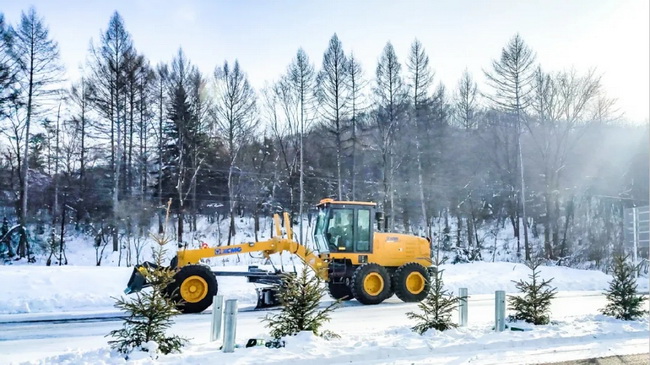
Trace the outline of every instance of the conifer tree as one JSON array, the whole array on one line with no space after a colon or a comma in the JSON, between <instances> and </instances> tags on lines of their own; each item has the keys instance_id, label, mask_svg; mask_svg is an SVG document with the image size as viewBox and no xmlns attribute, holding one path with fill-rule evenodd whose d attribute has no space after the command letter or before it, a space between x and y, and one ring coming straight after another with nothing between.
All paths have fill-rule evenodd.
<instances>
[{"instance_id":1,"label":"conifer tree","mask_svg":"<svg viewBox=\"0 0 650 365\"><path fill-rule=\"evenodd\" d=\"M282 308L280 313L276 315L268 315L264 320L271 330L270 334L275 340L286 336L295 335L301 331L310 331L319 336L331 337L336 335L328 331L320 331L324 323L330 321L330 313L339 306L340 301L335 301L323 309L319 308L320 300L327 295L327 291L323 288L321 279L315 275L311 275L309 267L305 266L298 274L286 273L277 294Z\"/></svg>"},{"instance_id":2,"label":"conifer tree","mask_svg":"<svg viewBox=\"0 0 650 365\"><path fill-rule=\"evenodd\" d=\"M417 324L411 328L415 332L421 335L430 329L434 329L442 331L459 326L451 321L451 316L457 305L459 298L444 288L444 283L442 277L443 270L439 269L441 264L440 260L436 259L433 266L434 270L430 277L431 283L429 294L425 299L418 304L421 313L409 312L406 314L409 319L417 320Z\"/></svg>"},{"instance_id":3,"label":"conifer tree","mask_svg":"<svg viewBox=\"0 0 650 365\"><path fill-rule=\"evenodd\" d=\"M124 319L123 328L111 331L108 336L115 338L108 342L112 347L125 355L127 359L129 354L135 350L148 352L153 351L157 345L157 351L163 354L178 352L188 340L176 335L170 335L166 333L173 323L172 317L180 313L176 308L177 303L172 300L173 294L168 296L166 289L174 280L174 271L165 267L164 262L166 255L165 245L172 240L164 234L153 237L159 246L153 250L155 266L146 267L142 272L147 282L151 283L151 290L136 293L134 298L128 301L122 297L117 300L115 306L128 314ZM167 207L167 217L169 214L170 200ZM151 342L155 342L156 345L152 346Z\"/></svg>"},{"instance_id":4,"label":"conifer tree","mask_svg":"<svg viewBox=\"0 0 650 365\"><path fill-rule=\"evenodd\" d=\"M515 319L538 325L548 324L550 320L549 314L551 301L555 296L557 291L557 287L551 287L550 282L554 279L545 280L539 278L539 273L538 268L542 262L538 260L533 261L529 261L525 264L532 270L532 274L528 277L533 281L529 282L522 280L514 281L517 288L524 296L510 296L508 300L511 307L515 312Z\"/></svg>"},{"instance_id":5,"label":"conifer tree","mask_svg":"<svg viewBox=\"0 0 650 365\"><path fill-rule=\"evenodd\" d=\"M618 319L629 320L634 320L648 313L646 310L642 309L642 305L647 298L643 295L637 294L637 285L634 273L635 267L631 264L626 262L625 257L619 256L615 256L613 264L613 278L609 285L609 289L605 292L608 303L601 311L604 315L612 316Z\"/></svg>"}]
</instances>

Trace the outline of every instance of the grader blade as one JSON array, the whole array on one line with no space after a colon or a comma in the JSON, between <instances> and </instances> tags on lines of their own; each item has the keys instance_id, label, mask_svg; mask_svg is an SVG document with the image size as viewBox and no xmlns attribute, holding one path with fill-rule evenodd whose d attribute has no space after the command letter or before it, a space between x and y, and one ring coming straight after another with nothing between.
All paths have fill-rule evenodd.
<instances>
[{"instance_id":1,"label":"grader blade","mask_svg":"<svg viewBox=\"0 0 650 365\"><path fill-rule=\"evenodd\" d=\"M123 292L128 295L128 294L140 292L144 288L151 286L147 279L148 272L151 270L155 270L158 266L155 264L149 262L145 262L142 264L136 265L127 284L127 288Z\"/></svg>"}]
</instances>

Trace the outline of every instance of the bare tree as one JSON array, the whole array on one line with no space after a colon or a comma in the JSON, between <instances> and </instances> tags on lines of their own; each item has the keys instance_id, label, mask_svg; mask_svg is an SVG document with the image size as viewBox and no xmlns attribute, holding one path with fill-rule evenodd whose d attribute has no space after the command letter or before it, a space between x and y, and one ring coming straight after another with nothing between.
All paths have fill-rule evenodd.
<instances>
[{"instance_id":1,"label":"bare tree","mask_svg":"<svg viewBox=\"0 0 650 365\"><path fill-rule=\"evenodd\" d=\"M157 188L158 204L157 208L158 224L158 234L162 234L164 230L163 224L165 212L164 209L165 207L163 199L163 175L164 153L164 145L165 141L164 128L166 118L165 107L167 100L167 88L169 72L167 65L163 64L159 64L156 68L155 100L156 106L158 123L157 128L157 145L158 165Z\"/></svg>"},{"instance_id":2,"label":"bare tree","mask_svg":"<svg viewBox=\"0 0 650 365\"><path fill-rule=\"evenodd\" d=\"M211 99L208 94L208 80L198 71L191 74L189 82L191 86L189 96L192 107L192 111L195 116L199 129L203 131L208 123L209 115L212 108L212 104ZM192 195L191 204L191 210L190 231L196 231L197 221L197 207L198 203L197 188L197 183L198 179L193 179L190 189ZM203 158L204 151L200 148L195 148L191 150L191 168L195 171L199 169L199 165Z\"/></svg>"},{"instance_id":3,"label":"bare tree","mask_svg":"<svg viewBox=\"0 0 650 365\"><path fill-rule=\"evenodd\" d=\"M27 257L29 250L26 232L29 180L29 151L30 129L33 119L42 114L48 112L49 107L48 103L59 92L57 88L62 76L62 68L59 62L59 55L58 44L49 37L49 31L42 18L38 16L33 6L27 13L21 13L21 19L17 27L8 29L12 34L11 46L9 50L16 72L16 79L20 87L20 106L24 111L24 149L21 175L20 202L19 214L20 224L23 228L18 253L19 257Z\"/></svg>"},{"instance_id":4,"label":"bare tree","mask_svg":"<svg viewBox=\"0 0 650 365\"><path fill-rule=\"evenodd\" d=\"M525 117L525 110L531 101L529 97L533 88L535 65L535 56L533 52L525 43L520 35L516 34L503 49L499 60L492 60L492 71L484 71L488 83L493 89L493 94L485 94L498 108L508 113L513 113L515 120L515 133L517 137L517 153L519 161L520 184L519 188L522 213L525 254L525 259L530 261L530 249L528 239L528 224L526 214L526 197L524 175L523 157L521 146L522 125ZM520 249L518 245L518 253Z\"/></svg>"},{"instance_id":5,"label":"bare tree","mask_svg":"<svg viewBox=\"0 0 650 365\"><path fill-rule=\"evenodd\" d=\"M560 238L561 179L566 169L567 160L586 130L583 124L591 119L590 106L598 101L600 90L600 78L592 69L583 76L577 74L575 70L557 73L553 75L544 73L539 67L535 73L534 91L531 96L532 117L526 119L526 125L532 137L536 151L534 155L539 163L544 183L544 251L547 259L555 259L558 255L562 258L568 254L566 231L568 227L568 218L565 219L564 238Z\"/></svg>"},{"instance_id":6,"label":"bare tree","mask_svg":"<svg viewBox=\"0 0 650 365\"><path fill-rule=\"evenodd\" d=\"M347 119L349 95L348 80L349 76L348 61L341 43L335 33L330 40L328 48L324 54L323 59L322 68L317 77L318 93L318 100L320 105L320 109L327 130L333 135L335 140L336 158L337 194L338 200L343 200L342 159L343 152L342 141L342 137L344 130L344 121Z\"/></svg>"},{"instance_id":7,"label":"bare tree","mask_svg":"<svg viewBox=\"0 0 650 365\"><path fill-rule=\"evenodd\" d=\"M394 220L395 214L393 181L395 168L394 157L394 144L403 112L403 103L406 96L405 86L401 76L401 65L398 60L392 45L389 41L383 51L376 70L376 85L374 89L377 105L377 113L375 120L379 136L379 148L381 152L383 183L383 207L387 211L388 226L390 230L394 230Z\"/></svg>"},{"instance_id":8,"label":"bare tree","mask_svg":"<svg viewBox=\"0 0 650 365\"><path fill-rule=\"evenodd\" d=\"M592 108L592 114L591 119L595 122L606 124L613 121L620 120L625 114L616 106L617 102L617 99L608 97L605 92L601 90L598 95L594 104Z\"/></svg>"},{"instance_id":9,"label":"bare tree","mask_svg":"<svg viewBox=\"0 0 650 365\"><path fill-rule=\"evenodd\" d=\"M126 31L123 20L119 13L115 12L110 18L107 30L101 34L100 41L97 46L91 45L90 51L91 57L89 64L92 74L90 81L93 108L105 119L109 121L110 151L110 164L112 176L112 207L113 223L111 227L113 231L113 251L117 251L119 247L117 226L121 176L123 168L122 163L126 152L123 144L125 137L124 132L127 116L126 99L127 101L125 75L127 64L127 59L133 52L133 46L130 34Z\"/></svg>"},{"instance_id":10,"label":"bare tree","mask_svg":"<svg viewBox=\"0 0 650 365\"><path fill-rule=\"evenodd\" d=\"M274 180L280 180L278 173L279 169L286 171L286 184L288 189L290 209L293 209L294 201L296 179L295 178L299 172L300 134L300 125L299 100L294 93L289 79L286 75L278 81L264 90L263 95L265 118L267 121L277 149L278 149L276 166L274 173L278 178ZM272 195L275 199L276 187L280 184L275 184L272 190Z\"/></svg>"},{"instance_id":11,"label":"bare tree","mask_svg":"<svg viewBox=\"0 0 650 365\"><path fill-rule=\"evenodd\" d=\"M364 90L368 82L364 80L362 67L352 53L348 59L348 65L349 79L348 77L350 95L349 99L350 105L350 113L352 148L351 155L351 196L352 200L356 200L357 161L357 151L358 139L357 135L359 127L359 116L366 108Z\"/></svg>"},{"instance_id":12,"label":"bare tree","mask_svg":"<svg viewBox=\"0 0 650 365\"><path fill-rule=\"evenodd\" d=\"M300 192L299 205L299 227L300 241L304 242L303 216L304 202L304 154L303 141L306 129L311 120L312 114L314 95L314 85L315 75L314 68L304 50L300 48L297 53L288 70L288 80L291 86L292 91L295 95L298 107L299 123L299 188Z\"/></svg>"},{"instance_id":13,"label":"bare tree","mask_svg":"<svg viewBox=\"0 0 650 365\"><path fill-rule=\"evenodd\" d=\"M78 200L75 205L76 217L77 225L84 218L86 218L88 214L85 202L87 198L87 178L86 174L89 145L88 144L88 130L90 122L89 113L91 96L88 81L84 76L80 81L72 86L70 93L70 105L74 108L72 120L73 128L75 139L78 143L78 150L79 168L78 166L79 191Z\"/></svg>"},{"instance_id":14,"label":"bare tree","mask_svg":"<svg viewBox=\"0 0 650 365\"><path fill-rule=\"evenodd\" d=\"M420 42L416 39L412 44L407 63L409 86L410 86L411 118L411 125L414 131L413 136L415 144L415 152L418 180L418 186L420 205L423 220L428 227L428 232L431 233L429 216L427 212L424 188L424 176L422 157L422 141L423 131L426 136L426 122L425 122L427 106L430 101L430 90L433 80L434 73L431 70L429 64L429 58Z\"/></svg>"},{"instance_id":15,"label":"bare tree","mask_svg":"<svg viewBox=\"0 0 650 365\"><path fill-rule=\"evenodd\" d=\"M214 74L216 85L215 107L213 115L217 128L225 140L228 151L229 163L228 180L230 227L228 239L228 246L231 242L231 238L235 235L235 221L234 217L237 200L237 185L234 174L237 167L238 154L243 145L254 136L252 134L258 123L256 95L249 83L246 75L240 68L237 60L231 68L226 60L222 67L217 67Z\"/></svg>"}]
</instances>

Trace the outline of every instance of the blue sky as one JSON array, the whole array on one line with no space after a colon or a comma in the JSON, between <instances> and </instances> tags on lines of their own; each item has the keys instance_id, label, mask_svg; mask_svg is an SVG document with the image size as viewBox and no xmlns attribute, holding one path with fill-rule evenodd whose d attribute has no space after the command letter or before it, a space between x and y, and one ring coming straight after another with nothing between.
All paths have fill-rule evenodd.
<instances>
[{"instance_id":1,"label":"blue sky","mask_svg":"<svg viewBox=\"0 0 650 365\"><path fill-rule=\"evenodd\" d=\"M650 10L648 0L558 0L536 1L484 0L432 1L389 1L333 0L327 1L245 0L219 1L87 0L1 0L0 9L11 23L17 21L21 12L33 4L49 26L52 35L60 44L61 54L71 80L79 75L77 68L86 57L90 38L97 39L115 9L122 15L138 49L154 63L170 60L180 46L203 72L210 74L219 63L237 58L255 86L260 88L267 81L273 81L284 71L299 47L303 47L315 64L319 65L330 37L335 31L348 51L353 51L364 66L367 78L373 77L377 59L386 42L390 39L403 63L411 43L417 37L426 48L438 80L452 90L466 67L481 84L484 80L482 69L488 68L492 59L499 57L501 49L517 31L535 52L543 68L548 71L557 71L573 67L581 71L594 67L603 74L603 83L610 97L618 98L620 108L634 121L646 121L649 113L650 65Z\"/></svg>"}]
</instances>

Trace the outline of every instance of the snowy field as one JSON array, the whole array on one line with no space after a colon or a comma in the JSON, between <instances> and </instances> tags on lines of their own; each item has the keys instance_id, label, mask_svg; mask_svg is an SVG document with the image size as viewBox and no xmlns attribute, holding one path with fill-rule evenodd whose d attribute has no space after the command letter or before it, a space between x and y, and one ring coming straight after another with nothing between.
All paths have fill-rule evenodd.
<instances>
[{"instance_id":1,"label":"snowy field","mask_svg":"<svg viewBox=\"0 0 650 365\"><path fill-rule=\"evenodd\" d=\"M239 311L236 342L243 345L230 354L219 352L220 342L209 342L210 310L202 314L178 316L172 331L191 339L183 353L150 359L146 354L138 354L127 363L142 364L330 364L343 363L366 364L514 364L535 363L648 352L650 335L648 318L634 322L619 321L597 314L606 303L601 291L606 288L611 277L601 272L555 267L542 267L542 278L555 277L553 283L561 291L553 303L552 324L545 326L528 326L527 331L494 333L492 327L494 320L494 290L515 293L513 280L527 277L529 270L521 264L505 263L474 263L444 266L444 279L447 287L456 293L461 286L469 288L469 327L443 332L429 331L422 337L410 331L412 324L404 314L417 309L416 304L401 302L394 297L377 306L363 306L354 301L348 302L333 314L332 321L325 326L342 337L328 341L306 334L289 338L285 349L242 348L248 338L268 338L268 332L261 319L273 311L251 311L255 301L255 286L242 278L230 277L219 278L219 291L228 299L239 299ZM0 298L0 364L15 363L50 364L120 364L126 362L109 349L104 336L111 330L121 327L121 322L111 318L119 313L113 308L113 297L120 296L131 273L132 268L80 266L76 267L0 266L3 283L3 294ZM108 317L102 320L67 322L36 322L40 320L86 318ZM245 270L246 266L214 267L214 270ZM648 292L648 278L638 280L642 291Z\"/></svg>"}]
</instances>

